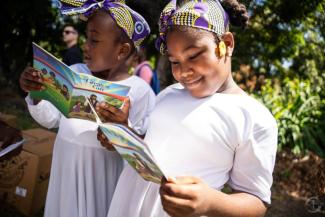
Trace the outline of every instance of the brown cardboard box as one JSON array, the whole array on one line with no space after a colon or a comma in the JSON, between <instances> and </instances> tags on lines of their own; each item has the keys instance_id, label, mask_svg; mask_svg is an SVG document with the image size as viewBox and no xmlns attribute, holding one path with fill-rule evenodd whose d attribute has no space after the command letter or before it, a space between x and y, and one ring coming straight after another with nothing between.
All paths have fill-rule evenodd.
<instances>
[{"instance_id":1,"label":"brown cardboard box","mask_svg":"<svg viewBox=\"0 0 325 217\"><path fill-rule=\"evenodd\" d=\"M17 208L19 211L28 216L35 214L44 206L45 202L48 185L51 164L53 144L56 136L53 132L41 129L33 129L29 130L23 131L23 135L26 141L23 147L23 150L19 156L14 158L9 162L5 162L6 165L0 165L0 199L4 199L9 204Z\"/></svg>"},{"instance_id":2,"label":"brown cardboard box","mask_svg":"<svg viewBox=\"0 0 325 217\"><path fill-rule=\"evenodd\" d=\"M17 128L17 117L13 115L1 113L0 111L0 120L1 120L5 122L12 127Z\"/></svg>"}]
</instances>

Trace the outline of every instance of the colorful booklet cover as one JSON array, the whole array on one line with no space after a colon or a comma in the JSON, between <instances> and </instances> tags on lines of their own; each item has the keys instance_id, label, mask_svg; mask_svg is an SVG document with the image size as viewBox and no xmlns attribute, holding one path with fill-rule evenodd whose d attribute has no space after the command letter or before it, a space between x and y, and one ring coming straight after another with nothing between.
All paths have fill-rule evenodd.
<instances>
[{"instance_id":1,"label":"colorful booklet cover","mask_svg":"<svg viewBox=\"0 0 325 217\"><path fill-rule=\"evenodd\" d=\"M101 130L112 144L118 153L131 165L145 180L160 184L163 177L165 177L162 171L157 164L149 148L145 142L138 136L125 126L119 124L111 123L102 123L96 112L92 106L90 107L93 111L97 122Z\"/></svg>"},{"instance_id":2,"label":"colorful booklet cover","mask_svg":"<svg viewBox=\"0 0 325 217\"><path fill-rule=\"evenodd\" d=\"M95 107L97 103L105 102L118 108L122 107L128 93L129 93L130 87L103 80L88 74L78 73L73 71L66 65L51 54L33 42L33 55L34 53L33 67L41 71L43 80L44 90L30 92L32 98L43 99L51 102L56 108L60 110L62 114L68 118L77 118L95 121L94 113L92 111L89 104L90 103Z\"/></svg>"}]
</instances>

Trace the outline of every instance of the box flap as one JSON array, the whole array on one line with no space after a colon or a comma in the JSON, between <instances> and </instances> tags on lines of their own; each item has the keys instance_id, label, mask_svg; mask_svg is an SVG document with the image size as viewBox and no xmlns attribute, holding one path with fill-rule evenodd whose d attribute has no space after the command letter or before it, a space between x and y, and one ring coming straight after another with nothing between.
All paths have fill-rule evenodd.
<instances>
[{"instance_id":1,"label":"box flap","mask_svg":"<svg viewBox=\"0 0 325 217\"><path fill-rule=\"evenodd\" d=\"M52 132L51 131L39 128L34 129L26 130L22 132L23 136L26 140L26 141L23 146L23 150L24 150L37 155L40 156L48 155L52 153L54 141L55 141L56 133Z\"/></svg>"},{"instance_id":2,"label":"box flap","mask_svg":"<svg viewBox=\"0 0 325 217\"><path fill-rule=\"evenodd\" d=\"M15 115L5 114L0 112L0 120L4 121L6 123L12 127L17 128L17 117Z\"/></svg>"}]
</instances>

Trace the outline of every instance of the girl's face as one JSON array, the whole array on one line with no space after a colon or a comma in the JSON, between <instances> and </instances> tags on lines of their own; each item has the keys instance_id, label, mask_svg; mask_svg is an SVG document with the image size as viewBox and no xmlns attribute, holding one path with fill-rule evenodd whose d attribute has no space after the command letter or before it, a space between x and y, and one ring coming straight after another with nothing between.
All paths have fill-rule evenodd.
<instances>
[{"instance_id":1,"label":"girl's face","mask_svg":"<svg viewBox=\"0 0 325 217\"><path fill-rule=\"evenodd\" d=\"M119 48L120 43L117 43L118 34L116 28L118 28L112 18L108 14L104 13L96 13L88 20L86 32L87 39L85 44L84 51L84 60L88 67L92 72L110 71L116 67L117 67Z\"/></svg>"},{"instance_id":2,"label":"girl's face","mask_svg":"<svg viewBox=\"0 0 325 217\"><path fill-rule=\"evenodd\" d=\"M189 91L192 96L200 98L212 95L220 89L227 79L230 74L230 64L225 57L219 58L215 52L217 47L213 34L202 30L197 32L189 31L178 28L173 28L175 29L167 34L167 40L168 58L171 63L173 76L179 82Z\"/></svg>"}]
</instances>

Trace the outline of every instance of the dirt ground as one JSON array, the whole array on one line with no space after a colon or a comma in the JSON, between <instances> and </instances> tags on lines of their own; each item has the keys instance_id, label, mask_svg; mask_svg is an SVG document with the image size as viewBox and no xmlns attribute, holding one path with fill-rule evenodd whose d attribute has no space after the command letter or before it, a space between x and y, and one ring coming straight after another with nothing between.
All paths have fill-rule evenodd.
<instances>
[{"instance_id":1,"label":"dirt ground","mask_svg":"<svg viewBox=\"0 0 325 217\"><path fill-rule=\"evenodd\" d=\"M325 160L312 153L308 153L305 155L299 156L295 156L288 151L282 151L278 153L274 174L274 183L272 189L272 204L267 213L266 217L318 217L325 216Z\"/></svg>"}]
</instances>

